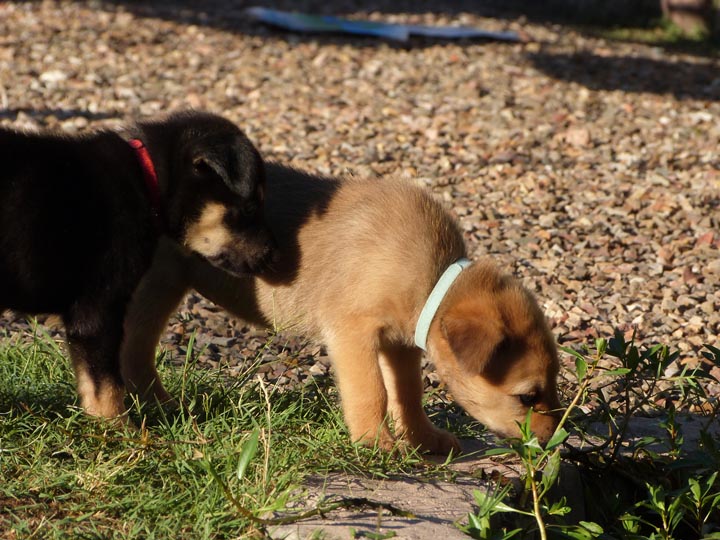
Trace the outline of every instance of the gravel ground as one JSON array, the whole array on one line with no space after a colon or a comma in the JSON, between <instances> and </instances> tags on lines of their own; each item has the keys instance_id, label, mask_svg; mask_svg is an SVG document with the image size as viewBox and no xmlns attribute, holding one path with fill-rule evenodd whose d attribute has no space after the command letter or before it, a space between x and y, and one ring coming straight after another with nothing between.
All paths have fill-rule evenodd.
<instances>
[{"instance_id":1,"label":"gravel ground","mask_svg":"<svg viewBox=\"0 0 720 540\"><path fill-rule=\"evenodd\" d=\"M267 158L325 174L403 175L428 186L458 215L473 255L491 254L537 293L560 344L580 346L619 330L645 344L664 342L681 351L679 362L697 363L702 344L720 345L720 60L716 57L676 53L650 46L608 41L561 26L537 23L463 2L378 2L274 2L271 7L377 18L398 22L476 25L487 29L521 31L530 41L520 44L415 40L406 45L362 38L300 36L269 29L243 18L244 1L200 2L0 2L0 124L22 128L52 127L75 133L152 114L192 107L222 113L241 125ZM162 344L180 357L193 331L204 350L200 364L227 365L228 374L240 372L248 359L261 355L265 377L282 385L328 372L323 348L280 334L268 342L267 333L228 319L220 309L191 294L170 326ZM23 318L9 313L0 318L0 325L11 332L28 327ZM710 384L709 391L720 396L720 387Z\"/></svg>"}]
</instances>

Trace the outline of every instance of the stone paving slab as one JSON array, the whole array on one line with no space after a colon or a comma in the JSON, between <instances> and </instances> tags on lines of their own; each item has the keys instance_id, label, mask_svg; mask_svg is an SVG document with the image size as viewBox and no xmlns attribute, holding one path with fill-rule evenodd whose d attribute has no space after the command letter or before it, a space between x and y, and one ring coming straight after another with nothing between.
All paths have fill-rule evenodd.
<instances>
[{"instance_id":1,"label":"stone paving slab","mask_svg":"<svg viewBox=\"0 0 720 540\"><path fill-rule=\"evenodd\" d=\"M362 538L364 533L395 533L395 539L468 539L453 523L463 520L472 508L473 500L472 490L484 488L482 482L470 479L461 479L454 483L441 481L420 481L412 478L390 479L364 479L335 473L325 478L313 477L307 485L310 490L317 490L327 496L356 497L387 504L404 511L412 512L413 517L391 515L390 510L370 509L334 511L326 517L279 527L271 532L272 538L304 539L321 529L328 539Z\"/></svg>"},{"instance_id":2,"label":"stone paving slab","mask_svg":"<svg viewBox=\"0 0 720 540\"><path fill-rule=\"evenodd\" d=\"M491 490L492 482L481 479L497 477L512 481L520 477L521 467L518 462L492 460L481 455L489 446L487 441L465 439L462 444L465 455L448 466L457 476L454 481L420 479L408 476L386 479L363 478L339 473L312 477L304 484L310 494L305 505L311 509L323 496L328 497L365 499L374 503L381 503L402 511L412 513L412 517L393 515L389 510L380 508L363 508L333 511L324 516L274 528L270 532L272 539L303 540L309 538L322 538L326 540L341 540L355 538L369 538L368 533L384 535L399 540L466 540L470 538L457 528L456 523L467 523L467 514L475 511L473 490ZM577 522L585 518L585 497L580 468L565 461L554 496L565 496L572 504L573 509L567 519L571 522ZM665 438L666 432L660 425L662 418L637 417L632 419L626 438L630 442L646 437ZM686 445L697 446L700 442L700 429L707 425L707 419L692 415L677 415L676 422L681 427ZM720 439L720 422L710 426L711 436ZM573 436L568 442L575 447L581 446L579 437ZM592 430L597 434L603 432L603 426L595 425ZM653 446L656 451L667 451L662 443Z\"/></svg>"},{"instance_id":3,"label":"stone paving slab","mask_svg":"<svg viewBox=\"0 0 720 540\"><path fill-rule=\"evenodd\" d=\"M366 499L373 502L390 505L395 509L411 513L412 517L393 515L390 510L362 508L357 510L346 510L334 511L323 518L316 518L271 529L272 538L294 540L313 538L312 534L324 534L319 538L337 540L353 538L368 538L367 533L387 534L394 539L411 540L458 540L470 538L457 528L456 523L466 523L468 513L474 510L473 490L489 490L493 484L480 478L479 470L485 478L495 474L510 479L519 477L519 470L513 466L481 457L481 452L489 447L486 441L465 439L461 442L465 455L448 466L457 476L454 481L420 479L408 476L386 479L363 478L344 474L311 477L305 485L310 494L306 507L312 507L323 494L327 497Z\"/></svg>"}]
</instances>

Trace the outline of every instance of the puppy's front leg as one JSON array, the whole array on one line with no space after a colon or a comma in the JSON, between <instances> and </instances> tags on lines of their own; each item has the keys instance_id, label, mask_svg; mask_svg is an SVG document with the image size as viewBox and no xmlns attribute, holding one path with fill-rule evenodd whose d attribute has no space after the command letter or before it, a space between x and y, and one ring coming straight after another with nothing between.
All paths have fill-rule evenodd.
<instances>
[{"instance_id":1,"label":"puppy's front leg","mask_svg":"<svg viewBox=\"0 0 720 540\"><path fill-rule=\"evenodd\" d=\"M378 446L386 450L392 449L395 441L388 428L386 420L387 414L387 397L378 360L378 346L377 331L362 324L356 320L342 325L343 333L333 333L326 341L335 372L336 381L339 389L345 420L350 432L352 440L370 446L377 442Z\"/></svg>"},{"instance_id":2,"label":"puppy's front leg","mask_svg":"<svg viewBox=\"0 0 720 540\"><path fill-rule=\"evenodd\" d=\"M81 405L88 414L107 418L118 418L126 423L127 419L124 403L125 388L118 367L118 355L121 337L122 314L109 314L104 313L90 314L86 312L79 316L71 314L64 315L68 345L76 377L78 393L81 399ZM99 320L108 320L107 324L101 324Z\"/></svg>"},{"instance_id":3,"label":"puppy's front leg","mask_svg":"<svg viewBox=\"0 0 720 540\"><path fill-rule=\"evenodd\" d=\"M239 318L262 327L269 324L259 307L256 289L256 278L250 275L241 277L227 273L197 257L190 257L184 260L183 265L186 271L189 285L204 297L215 303Z\"/></svg>"},{"instance_id":4,"label":"puppy's front leg","mask_svg":"<svg viewBox=\"0 0 720 540\"><path fill-rule=\"evenodd\" d=\"M422 405L422 400L424 391L422 377L420 350L400 345L384 345L379 353L380 365L388 396L388 409L393 420L396 436L405 439L412 447L419 447L422 451L441 454L461 451L458 439L450 433L435 426L426 415Z\"/></svg>"},{"instance_id":5,"label":"puppy's front leg","mask_svg":"<svg viewBox=\"0 0 720 540\"><path fill-rule=\"evenodd\" d=\"M181 254L167 241L161 240L151 266L134 292L126 312L123 341L120 353L120 368L127 390L132 394L137 395L142 402L177 406L176 402L164 388L156 369L155 362L156 348L171 316L187 291L187 287L181 269L184 263Z\"/></svg>"}]
</instances>

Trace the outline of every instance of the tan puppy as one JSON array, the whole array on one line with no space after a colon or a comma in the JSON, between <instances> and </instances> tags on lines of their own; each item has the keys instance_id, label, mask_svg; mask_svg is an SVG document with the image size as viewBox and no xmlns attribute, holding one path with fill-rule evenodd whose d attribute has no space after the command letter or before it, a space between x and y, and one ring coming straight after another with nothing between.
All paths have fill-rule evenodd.
<instances>
[{"instance_id":1,"label":"tan puppy","mask_svg":"<svg viewBox=\"0 0 720 540\"><path fill-rule=\"evenodd\" d=\"M195 257L188 257L167 243L135 295L125 328L126 334L122 356L123 374L128 388L145 399L171 400L159 382L153 363L155 347L169 317L189 286L239 317L254 324L275 325L318 338L326 344L334 366L345 418L353 440L390 448L399 440L428 452L446 453L460 448L455 436L432 425L422 407L421 351L414 343L415 325L431 291L447 267L467 254L461 232L449 214L425 191L400 180L336 180L309 175L271 163L267 166L265 217L279 245L280 259L275 262L273 271L261 278L236 278ZM536 301L518 281L502 273L490 262L477 262L464 269L452 284L428 326L427 351L453 396L469 413L501 436L519 435L518 425L532 406L532 428L542 442L548 439L557 424L556 416L544 413L560 408L555 388L558 365L555 343Z\"/></svg>"}]
</instances>

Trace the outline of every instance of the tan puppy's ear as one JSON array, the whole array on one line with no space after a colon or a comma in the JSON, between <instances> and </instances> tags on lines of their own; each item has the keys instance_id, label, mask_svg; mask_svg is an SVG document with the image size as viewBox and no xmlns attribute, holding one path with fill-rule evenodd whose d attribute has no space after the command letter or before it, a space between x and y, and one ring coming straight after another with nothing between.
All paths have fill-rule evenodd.
<instances>
[{"instance_id":1,"label":"tan puppy's ear","mask_svg":"<svg viewBox=\"0 0 720 540\"><path fill-rule=\"evenodd\" d=\"M463 309L458 312L449 314L442 319L440 323L442 332L450 348L460 364L467 370L474 373L480 373L487 369L497 347L504 339L501 326L497 323L497 319L492 318L490 314L472 313L467 313Z\"/></svg>"}]
</instances>

